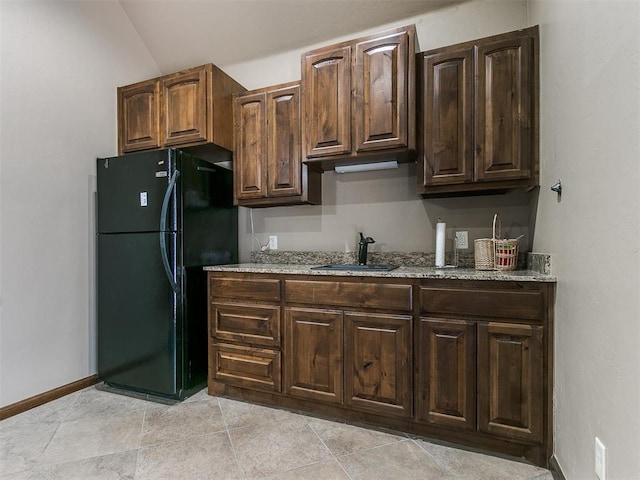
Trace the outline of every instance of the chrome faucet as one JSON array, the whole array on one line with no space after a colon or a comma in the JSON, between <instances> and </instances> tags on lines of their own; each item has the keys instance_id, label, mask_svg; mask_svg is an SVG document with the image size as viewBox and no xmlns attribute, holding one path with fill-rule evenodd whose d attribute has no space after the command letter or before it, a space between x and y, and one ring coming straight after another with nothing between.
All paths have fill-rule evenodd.
<instances>
[{"instance_id":1,"label":"chrome faucet","mask_svg":"<svg viewBox=\"0 0 640 480\"><path fill-rule=\"evenodd\" d=\"M375 240L371 237L364 237L362 232L359 232L360 238L359 242L358 257L358 265L366 265L367 259L368 244L375 243Z\"/></svg>"}]
</instances>

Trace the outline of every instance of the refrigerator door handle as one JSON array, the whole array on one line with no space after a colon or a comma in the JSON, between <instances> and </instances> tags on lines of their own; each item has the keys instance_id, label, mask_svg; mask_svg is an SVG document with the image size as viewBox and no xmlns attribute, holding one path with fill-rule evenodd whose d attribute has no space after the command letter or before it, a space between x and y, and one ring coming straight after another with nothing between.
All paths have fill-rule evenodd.
<instances>
[{"instance_id":1,"label":"refrigerator door handle","mask_svg":"<svg viewBox=\"0 0 640 480\"><path fill-rule=\"evenodd\" d=\"M178 286L174 278L174 274L171 270L171 267L169 263L166 241L166 235L167 217L169 202L178 177L181 174L176 169L170 179L170 180L164 195L161 211L160 222L160 230L159 234L160 242L160 248L164 269L173 291L178 294Z\"/></svg>"}]
</instances>

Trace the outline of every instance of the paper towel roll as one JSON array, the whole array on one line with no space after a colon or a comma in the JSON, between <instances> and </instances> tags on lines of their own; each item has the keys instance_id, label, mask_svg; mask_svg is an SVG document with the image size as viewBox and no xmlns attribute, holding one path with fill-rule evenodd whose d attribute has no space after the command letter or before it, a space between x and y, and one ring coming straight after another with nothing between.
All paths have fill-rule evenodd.
<instances>
[{"instance_id":1,"label":"paper towel roll","mask_svg":"<svg viewBox=\"0 0 640 480\"><path fill-rule=\"evenodd\" d=\"M435 267L443 267L445 264L445 237L446 223L439 221L436 225L436 239L435 262Z\"/></svg>"}]
</instances>

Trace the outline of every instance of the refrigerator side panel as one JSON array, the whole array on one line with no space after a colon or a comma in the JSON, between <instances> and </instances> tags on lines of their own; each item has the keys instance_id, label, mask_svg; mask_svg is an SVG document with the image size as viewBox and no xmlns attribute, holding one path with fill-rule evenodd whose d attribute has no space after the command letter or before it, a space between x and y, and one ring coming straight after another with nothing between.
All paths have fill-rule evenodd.
<instances>
[{"instance_id":1,"label":"refrigerator side panel","mask_svg":"<svg viewBox=\"0 0 640 480\"><path fill-rule=\"evenodd\" d=\"M181 335L182 309L180 298L173 292L162 265L159 243L159 233L144 233L98 235L98 377L112 386L173 397L178 394L181 373L176 364L176 358L182 355L177 337ZM176 265L176 246L179 241L177 233L166 234L171 264Z\"/></svg>"},{"instance_id":2,"label":"refrigerator side panel","mask_svg":"<svg viewBox=\"0 0 640 480\"><path fill-rule=\"evenodd\" d=\"M180 167L181 190L179 215L183 242L181 271L183 271L184 303L184 334L182 342L183 352L183 374L185 391L206 381L207 367L207 319L208 309L206 272L202 269L203 265L237 263L238 228L237 209L233 204L233 180L231 171L185 154L179 163Z\"/></svg>"},{"instance_id":3,"label":"refrigerator side panel","mask_svg":"<svg viewBox=\"0 0 640 480\"><path fill-rule=\"evenodd\" d=\"M206 285L207 281L206 272L200 267L189 267L184 269L183 277L184 295L182 341L181 340L182 356L180 365L182 369L182 388L187 396L191 394L196 390L201 388L206 384L208 363L208 333L207 322L208 306Z\"/></svg>"},{"instance_id":4,"label":"refrigerator side panel","mask_svg":"<svg viewBox=\"0 0 640 480\"><path fill-rule=\"evenodd\" d=\"M184 251L185 267L237 263L238 259L238 219L237 208L233 204L233 173L229 170L192 157L186 157L182 163L181 173L182 189L182 202L181 206L182 228L184 239Z\"/></svg>"}]
</instances>

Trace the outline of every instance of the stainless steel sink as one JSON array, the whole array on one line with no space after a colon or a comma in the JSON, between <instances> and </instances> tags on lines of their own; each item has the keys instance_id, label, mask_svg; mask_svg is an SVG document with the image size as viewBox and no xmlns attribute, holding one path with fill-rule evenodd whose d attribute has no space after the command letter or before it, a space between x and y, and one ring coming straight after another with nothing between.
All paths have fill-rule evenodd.
<instances>
[{"instance_id":1,"label":"stainless steel sink","mask_svg":"<svg viewBox=\"0 0 640 480\"><path fill-rule=\"evenodd\" d=\"M332 264L330 265L325 265L321 266L311 267L311 270L322 270L345 271L390 271L398 268L398 266L392 265L370 265L348 264Z\"/></svg>"}]
</instances>

